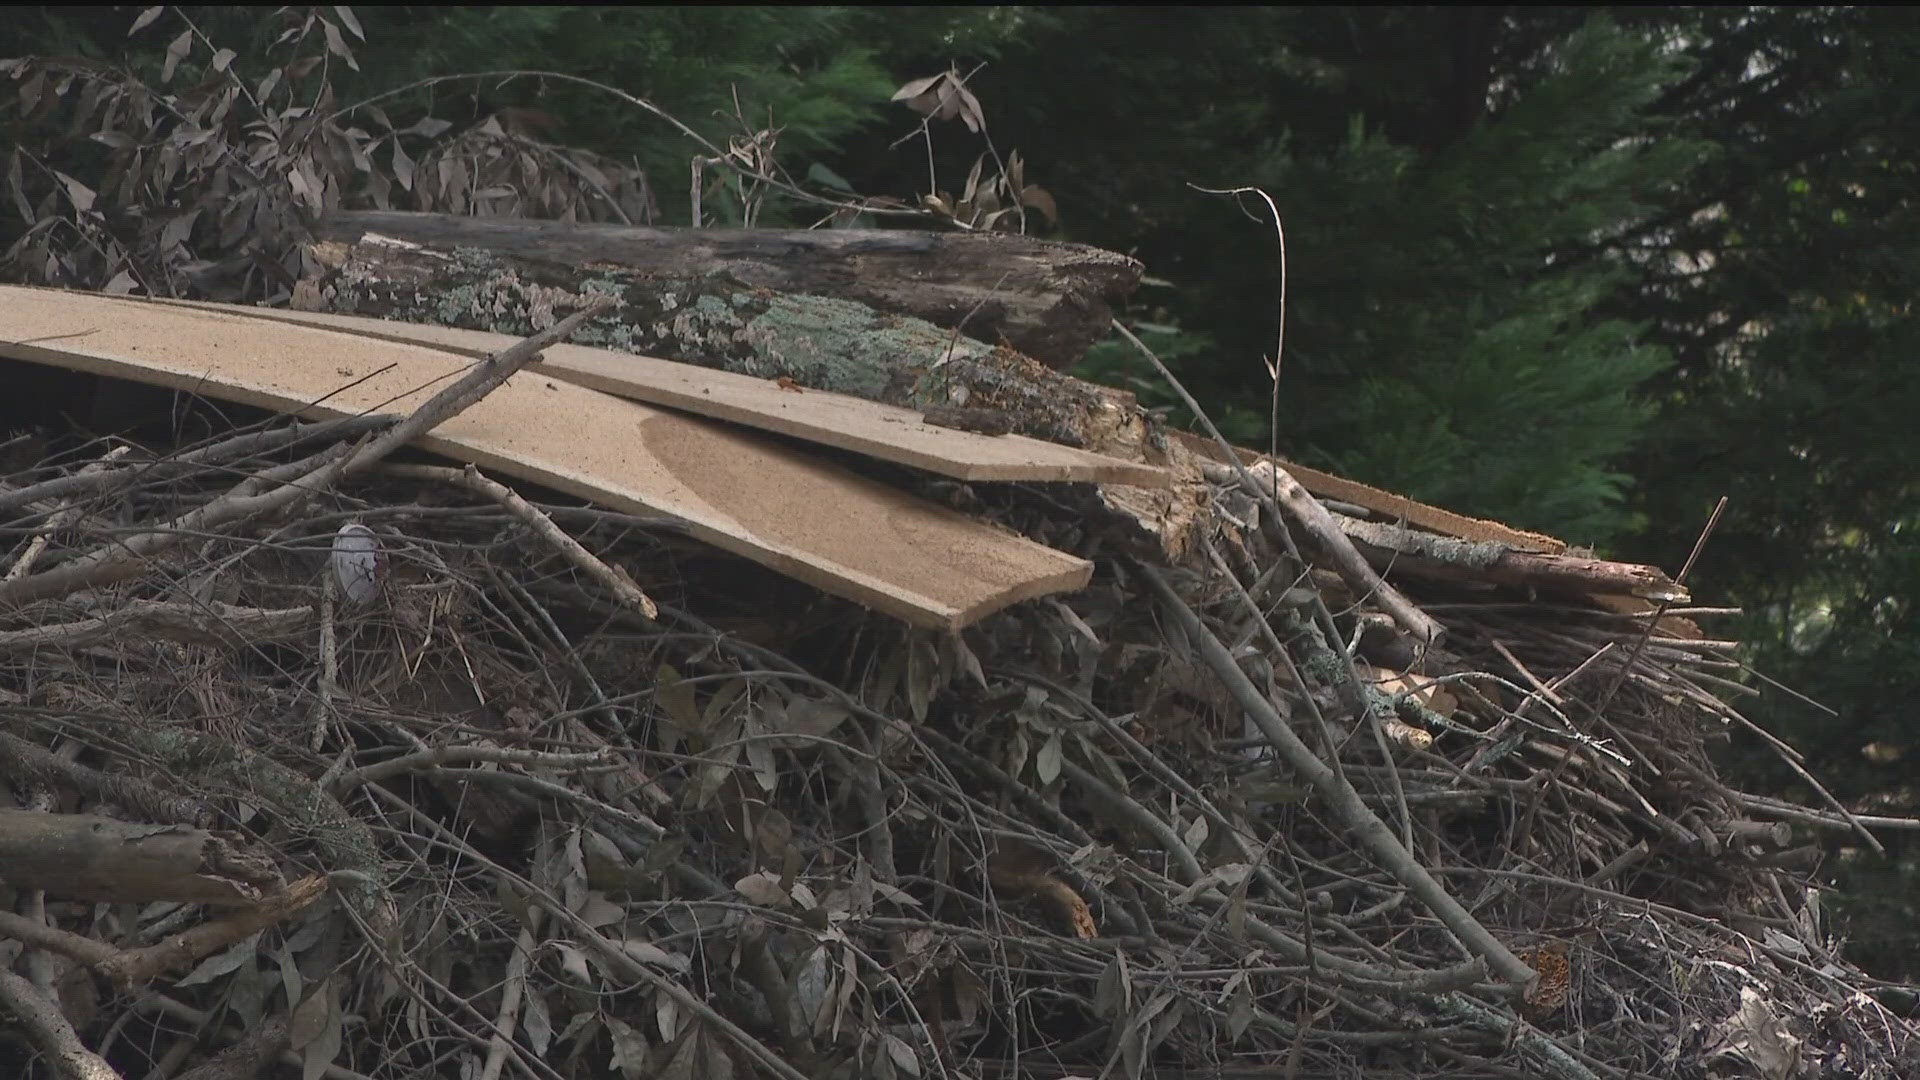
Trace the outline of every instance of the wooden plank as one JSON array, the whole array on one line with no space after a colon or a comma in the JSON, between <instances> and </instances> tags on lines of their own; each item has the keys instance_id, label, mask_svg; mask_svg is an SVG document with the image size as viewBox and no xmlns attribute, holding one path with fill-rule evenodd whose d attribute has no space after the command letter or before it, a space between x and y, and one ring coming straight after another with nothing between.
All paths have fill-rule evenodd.
<instances>
[{"instance_id":1,"label":"wooden plank","mask_svg":"<svg viewBox=\"0 0 1920 1080\"><path fill-rule=\"evenodd\" d=\"M1546 535L1518 529L1495 521L1473 518L1291 462L1284 462L1283 467L1304 487L1315 495L1359 505L1380 514L1399 519L1437 533L1471 541L1496 543L1517 551L1557 554L1566 550L1565 542Z\"/></svg>"},{"instance_id":2,"label":"wooden plank","mask_svg":"<svg viewBox=\"0 0 1920 1080\"><path fill-rule=\"evenodd\" d=\"M429 450L633 512L663 512L685 519L692 535L811 584L921 625L956 629L1021 599L1084 587L1091 564L911 496L817 458L742 431L621 399L524 371L419 442ZM0 286L0 356L101 374L312 417L410 411L472 362L465 355L343 332L168 305L132 305L99 296Z\"/></svg>"},{"instance_id":3,"label":"wooden plank","mask_svg":"<svg viewBox=\"0 0 1920 1080\"><path fill-rule=\"evenodd\" d=\"M1492 521L1473 518L1282 459L1278 463L1311 493L1322 498L1345 502L1440 534L1478 542L1496 543L1514 550L1555 554L1568 550L1566 543L1553 537L1519 529ZM1219 446L1211 440L1186 432L1174 431L1171 435L1187 449L1216 461L1224 460ZM1267 456L1256 451L1238 447L1243 462L1249 465Z\"/></svg>"},{"instance_id":4,"label":"wooden plank","mask_svg":"<svg viewBox=\"0 0 1920 1080\"><path fill-rule=\"evenodd\" d=\"M828 391L784 389L774 381L630 353L562 343L549 348L531 369L611 394L758 428L965 480L1098 482L1165 488L1172 482L1166 469L1018 435L992 436L932 426L910 409ZM426 344L475 357L490 355L518 339L488 332L336 314L183 301L117 298L132 303L165 303L232 312L253 317L348 331L388 340Z\"/></svg>"}]
</instances>

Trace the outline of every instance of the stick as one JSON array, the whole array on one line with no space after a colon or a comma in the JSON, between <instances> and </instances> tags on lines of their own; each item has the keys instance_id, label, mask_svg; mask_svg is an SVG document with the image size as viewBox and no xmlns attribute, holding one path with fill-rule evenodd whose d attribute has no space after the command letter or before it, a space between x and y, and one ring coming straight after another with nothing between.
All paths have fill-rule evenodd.
<instances>
[{"instance_id":1,"label":"stick","mask_svg":"<svg viewBox=\"0 0 1920 1080\"><path fill-rule=\"evenodd\" d=\"M41 993L31 982L8 971L0 971L0 1004L4 1004L38 1050L49 1059L57 1075L67 1080L122 1080L121 1076L101 1058L86 1048L58 1006Z\"/></svg>"},{"instance_id":2,"label":"stick","mask_svg":"<svg viewBox=\"0 0 1920 1080\"><path fill-rule=\"evenodd\" d=\"M265 609L236 606L217 601L197 603L139 600L101 616L76 621L0 631L0 651L42 648L76 649L127 637L141 637L145 639L234 646L299 636L313 617L312 607Z\"/></svg>"},{"instance_id":3,"label":"stick","mask_svg":"<svg viewBox=\"0 0 1920 1080\"><path fill-rule=\"evenodd\" d=\"M1437 642L1445 630L1382 577L1354 545L1329 511L1310 493L1274 461L1261 460L1243 470L1241 484L1267 482L1272 486L1259 489L1270 492L1326 553L1335 570L1360 599L1371 597L1418 641L1426 645Z\"/></svg>"},{"instance_id":4,"label":"stick","mask_svg":"<svg viewBox=\"0 0 1920 1080\"><path fill-rule=\"evenodd\" d=\"M1282 756L1311 783L1337 817L1474 955L1484 959L1494 974L1521 989L1534 984L1537 974L1478 922L1405 848L1381 819L1370 810L1353 787L1311 751L1283 721L1272 706L1235 663L1227 649L1177 593L1152 569L1136 562L1135 571L1159 595L1201 655Z\"/></svg>"},{"instance_id":5,"label":"stick","mask_svg":"<svg viewBox=\"0 0 1920 1080\"><path fill-rule=\"evenodd\" d=\"M9 582L26 576L39 556L49 544L50 536L55 532L69 527L85 513L82 507L63 504L48 520L20 557L8 570L4 579ZM131 451L131 445L121 445L112 449L102 458L83 467L76 476L92 480L111 471L114 462Z\"/></svg>"},{"instance_id":6,"label":"stick","mask_svg":"<svg viewBox=\"0 0 1920 1080\"><path fill-rule=\"evenodd\" d=\"M480 474L475 465L469 464L461 469L419 465L389 465L385 471L394 475L457 484L493 499L546 540L583 571L606 586L625 604L652 619L658 619L658 610L655 604L624 570L606 563L565 532L545 513L508 487Z\"/></svg>"},{"instance_id":7,"label":"stick","mask_svg":"<svg viewBox=\"0 0 1920 1080\"><path fill-rule=\"evenodd\" d=\"M108 471L83 471L0 493L0 511L8 511L40 501L64 497L77 493L93 494L145 480L181 475L197 467L205 468L227 460L323 437L342 438L357 437L392 422L391 416L365 415L252 431L155 461L118 466Z\"/></svg>"}]
</instances>

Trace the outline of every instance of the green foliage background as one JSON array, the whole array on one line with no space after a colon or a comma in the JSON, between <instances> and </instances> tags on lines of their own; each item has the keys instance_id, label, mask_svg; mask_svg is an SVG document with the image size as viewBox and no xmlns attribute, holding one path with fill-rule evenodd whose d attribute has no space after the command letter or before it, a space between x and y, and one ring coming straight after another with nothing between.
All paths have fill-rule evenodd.
<instances>
[{"instance_id":1,"label":"green foliage background","mask_svg":"<svg viewBox=\"0 0 1920 1080\"><path fill-rule=\"evenodd\" d=\"M1807 752L1808 766L1853 806L1914 814L1920 723L1910 702L1920 674L1920 474L1920 335L1912 300L1920 266L1920 15L1907 7L925 8L554 7L357 8L369 40L333 75L341 101L456 72L536 68L583 76L644 96L717 142L772 123L792 175L840 176L862 194L904 197L960 185L986 141L951 122L933 126L931 149L911 135L919 118L887 99L899 83L957 65L983 103L994 148L1018 151L1061 207L1060 237L1139 254L1154 279L1130 313L1234 436L1410 494L1677 569L1720 495L1730 506L1691 582L1697 597L1746 609L1735 627L1755 665L1833 710L1771 691L1743 707ZM552 138L646 167L669 224L685 223L691 147L657 119L593 90L526 79L436 86L401 99L412 110L470 123L503 105L535 106L561 121ZM1890 858L1869 858L1838 838L1824 872L1849 884L1857 958L1887 975L1920 975L1920 883L1913 841L1890 835ZM73 54L157 68L166 37L125 35L134 9L41 7L14 16L18 53ZM1286 338L1274 430L1267 423L1280 272L1262 205L1201 195L1190 186L1262 186L1279 204L1287 233ZM275 32L263 9L180 8L246 62ZM1746 782L1808 797L1775 758L1736 736L1726 759ZM1171 401L1123 351L1096 349L1086 373L1134 386L1151 405ZM810 208L776 203L763 222L808 223Z\"/></svg>"}]
</instances>

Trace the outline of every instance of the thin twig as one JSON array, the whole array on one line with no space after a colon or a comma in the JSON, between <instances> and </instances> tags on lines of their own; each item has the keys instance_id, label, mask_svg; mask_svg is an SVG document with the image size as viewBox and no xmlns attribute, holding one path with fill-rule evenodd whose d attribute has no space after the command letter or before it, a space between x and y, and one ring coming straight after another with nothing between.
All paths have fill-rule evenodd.
<instances>
[{"instance_id":1,"label":"thin twig","mask_svg":"<svg viewBox=\"0 0 1920 1080\"><path fill-rule=\"evenodd\" d=\"M461 469L419 465L389 465L385 471L393 475L444 482L464 487L494 500L533 530L577 566L605 586L625 604L651 619L658 619L658 608L625 570L607 563L593 554L564 531L545 513L507 486L482 475L474 465L468 464Z\"/></svg>"},{"instance_id":2,"label":"thin twig","mask_svg":"<svg viewBox=\"0 0 1920 1080\"><path fill-rule=\"evenodd\" d=\"M1270 382L1270 407L1269 456L1277 460L1279 456L1277 446L1279 422L1279 383L1283 368L1284 344L1288 280L1286 242L1283 222L1274 199L1263 189L1251 185L1226 189L1212 189L1189 183L1189 187L1202 193L1238 197L1249 194L1257 195L1264 201L1269 211L1275 232L1279 263L1279 273L1275 349L1268 367Z\"/></svg>"}]
</instances>

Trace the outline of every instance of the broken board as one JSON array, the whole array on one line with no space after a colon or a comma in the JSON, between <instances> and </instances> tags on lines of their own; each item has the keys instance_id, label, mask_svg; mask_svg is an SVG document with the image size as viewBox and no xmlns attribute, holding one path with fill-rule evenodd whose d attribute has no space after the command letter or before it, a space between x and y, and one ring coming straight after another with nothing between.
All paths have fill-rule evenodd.
<instances>
[{"instance_id":1,"label":"broken board","mask_svg":"<svg viewBox=\"0 0 1920 1080\"><path fill-rule=\"evenodd\" d=\"M929 425L913 410L826 391L784 386L777 381L625 352L563 343L548 347L533 369L566 381L627 398L733 422L964 480L1097 482L1164 488L1171 484L1165 468L1017 435L992 436ZM389 340L428 345L476 357L491 355L519 339L489 332L344 315L186 301L121 298L133 303L165 303L346 331Z\"/></svg>"},{"instance_id":2,"label":"broken board","mask_svg":"<svg viewBox=\"0 0 1920 1080\"><path fill-rule=\"evenodd\" d=\"M1390 519L1402 521L1436 533L1480 543L1494 543L1519 551L1555 554L1566 551L1566 543L1550 536L1522 530L1496 522L1473 518L1278 458L1278 464L1310 493L1320 498L1347 502ZM1171 436L1191 451L1215 461L1224 461L1221 450L1213 441L1185 432L1175 432ZM1244 464L1251 464L1268 456L1242 447L1239 451Z\"/></svg>"},{"instance_id":3,"label":"broken board","mask_svg":"<svg viewBox=\"0 0 1920 1080\"><path fill-rule=\"evenodd\" d=\"M693 536L828 591L923 626L956 629L1021 599L1084 587L1091 564L745 432L524 371L417 441L427 449L631 512L661 512L682 518ZM175 305L133 304L92 295L0 285L0 356L83 371L316 418L412 410L473 363L468 356L363 335Z\"/></svg>"}]
</instances>

